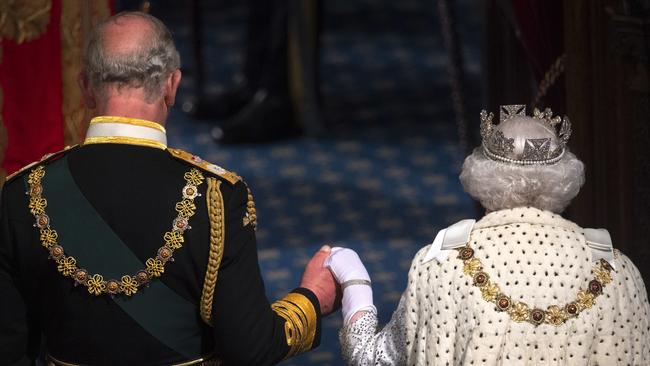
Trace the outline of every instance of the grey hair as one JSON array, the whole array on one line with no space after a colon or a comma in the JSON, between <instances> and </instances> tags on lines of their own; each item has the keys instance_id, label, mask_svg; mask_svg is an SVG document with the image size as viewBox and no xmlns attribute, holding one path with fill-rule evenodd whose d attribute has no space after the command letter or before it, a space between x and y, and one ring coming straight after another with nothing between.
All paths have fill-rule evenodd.
<instances>
[{"instance_id":1,"label":"grey hair","mask_svg":"<svg viewBox=\"0 0 650 366\"><path fill-rule=\"evenodd\" d=\"M151 101L158 97L162 94L164 82L171 73L180 68L180 56L174 44L171 33L161 21L151 15L140 12L121 12L98 24L91 33L86 49L84 61L84 71L90 82L93 89L101 93L106 85L115 84L119 87L144 88L146 101ZM136 47L133 51L126 54L111 54L105 51L103 43L104 29L110 23L126 17L136 17L146 20L151 26L151 36Z\"/></svg>"},{"instance_id":2,"label":"grey hair","mask_svg":"<svg viewBox=\"0 0 650 366\"><path fill-rule=\"evenodd\" d=\"M563 157L557 163L545 165L520 165L492 160L484 154L483 149L478 147L465 159L460 176L460 180L466 192L481 203L486 210L493 211L525 206L530 206L560 214L578 193L585 180L584 165L574 154L566 150ZM538 127L522 128L521 123L512 123L513 130L504 126L504 130L510 130L508 136L514 137L523 133L525 137L530 133L539 133Z\"/></svg>"}]
</instances>

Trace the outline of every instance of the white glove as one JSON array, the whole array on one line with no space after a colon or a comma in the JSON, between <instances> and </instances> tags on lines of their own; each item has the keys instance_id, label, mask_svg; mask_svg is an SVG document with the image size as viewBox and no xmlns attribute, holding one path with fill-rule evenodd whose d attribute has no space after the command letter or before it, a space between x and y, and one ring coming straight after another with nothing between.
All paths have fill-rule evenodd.
<instances>
[{"instance_id":1,"label":"white glove","mask_svg":"<svg viewBox=\"0 0 650 366\"><path fill-rule=\"evenodd\" d=\"M373 310L376 314L376 309L373 302L370 277L367 271L356 252L347 248L333 247L329 256L325 261L324 266L329 268L339 284L342 286L343 293L342 304L342 313L345 326L348 324L351 318L356 312L364 310Z\"/></svg>"}]
</instances>

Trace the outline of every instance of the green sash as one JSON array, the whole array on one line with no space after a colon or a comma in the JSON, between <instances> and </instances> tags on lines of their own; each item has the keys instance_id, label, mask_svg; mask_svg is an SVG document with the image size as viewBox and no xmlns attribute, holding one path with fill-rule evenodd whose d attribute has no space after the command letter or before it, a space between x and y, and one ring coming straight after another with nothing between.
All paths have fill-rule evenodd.
<instances>
[{"instance_id":1,"label":"green sash","mask_svg":"<svg viewBox=\"0 0 650 366\"><path fill-rule=\"evenodd\" d=\"M86 199L71 175L67 163L67 156L46 166L46 175L43 179L43 194L47 199L47 208L53 225L59 234L60 242L67 254L76 258L78 263L92 273L102 274L105 279L120 279L122 275L134 273L145 266L115 233ZM112 298L127 314L149 333L165 345L188 358L196 358L201 356L201 329L199 323L198 306L188 301L169 288L161 281L156 279L151 281L149 286L141 289L131 297L119 295Z\"/></svg>"}]
</instances>

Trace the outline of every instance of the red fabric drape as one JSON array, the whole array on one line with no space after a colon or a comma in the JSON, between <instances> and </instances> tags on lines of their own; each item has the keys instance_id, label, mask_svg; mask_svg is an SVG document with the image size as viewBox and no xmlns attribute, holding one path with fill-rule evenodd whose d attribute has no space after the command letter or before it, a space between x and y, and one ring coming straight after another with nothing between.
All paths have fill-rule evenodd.
<instances>
[{"instance_id":1,"label":"red fabric drape","mask_svg":"<svg viewBox=\"0 0 650 366\"><path fill-rule=\"evenodd\" d=\"M563 12L563 2L560 0L513 0L513 6L521 33L520 36L523 45L537 78L540 79L548 69L564 51Z\"/></svg>"},{"instance_id":2,"label":"red fabric drape","mask_svg":"<svg viewBox=\"0 0 650 366\"><path fill-rule=\"evenodd\" d=\"M0 85L3 89L4 99L2 114L8 137L8 145L2 166L8 174L33 161L40 159L44 154L62 149L64 144L63 131L61 53L61 40L60 27L61 1L54 0L52 4L49 23L45 32L37 39L19 44L11 40L2 39L3 54L0 66Z\"/></svg>"}]
</instances>

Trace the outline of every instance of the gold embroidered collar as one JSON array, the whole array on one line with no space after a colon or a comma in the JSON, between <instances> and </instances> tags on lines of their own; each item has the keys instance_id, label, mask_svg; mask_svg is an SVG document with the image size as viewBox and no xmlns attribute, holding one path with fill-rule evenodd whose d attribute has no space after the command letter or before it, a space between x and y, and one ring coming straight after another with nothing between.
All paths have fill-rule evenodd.
<instances>
[{"instance_id":1,"label":"gold embroidered collar","mask_svg":"<svg viewBox=\"0 0 650 366\"><path fill-rule=\"evenodd\" d=\"M139 119L115 116L100 116L92 119L85 139L83 144L111 143L137 145L163 149L167 149L167 144L166 131L164 127L157 123L150 121Z\"/></svg>"}]
</instances>

